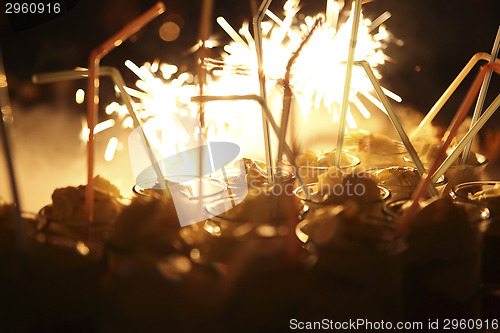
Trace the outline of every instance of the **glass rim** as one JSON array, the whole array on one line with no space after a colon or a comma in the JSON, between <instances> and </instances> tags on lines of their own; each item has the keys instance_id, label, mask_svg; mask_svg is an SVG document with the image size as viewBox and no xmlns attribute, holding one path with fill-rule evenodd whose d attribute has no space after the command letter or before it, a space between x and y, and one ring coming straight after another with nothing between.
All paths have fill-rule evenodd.
<instances>
[{"instance_id":1,"label":"glass rim","mask_svg":"<svg viewBox=\"0 0 500 333\"><path fill-rule=\"evenodd\" d=\"M382 208L383 212L388 216L394 218L399 217L402 206L407 202L413 200L410 198L401 198L396 200L390 201L384 204ZM471 202L457 201L453 201L453 205L465 205L471 208L477 209L477 212L480 213L478 218L470 221L471 223L475 224L479 224L487 222L492 218L488 209L488 215L484 216L482 212L485 210ZM427 200L419 201L419 210L424 208L436 200L432 199Z\"/></svg>"},{"instance_id":2,"label":"glass rim","mask_svg":"<svg viewBox=\"0 0 500 333\"><path fill-rule=\"evenodd\" d=\"M380 202L385 200L390 197L391 193L389 189L388 189L382 185L377 185L378 190L379 188L380 194L380 198L376 200L372 200L364 202L360 202L363 204L367 204ZM328 204L322 201L318 201L310 200L302 196L303 195L298 193L303 191L301 186L298 186L293 192L296 197L301 200L302 200L308 204L312 203L317 204L328 205ZM315 186L317 186L317 183L311 183L304 185L309 188Z\"/></svg>"},{"instance_id":3,"label":"glass rim","mask_svg":"<svg viewBox=\"0 0 500 333\"><path fill-rule=\"evenodd\" d=\"M175 183L182 184L186 182L197 181L207 181L213 183L217 183L221 188L216 192L204 195L194 196L190 199L208 198L219 195L225 192L228 188L228 184L222 180L217 178L208 176L188 175L179 175L175 176L168 176L164 177L168 187L168 181ZM132 188L133 193L140 196L151 196L140 191L149 190L163 190L160 188L156 189L150 188L146 188L141 185L149 183L157 184L158 181L157 178L152 178L144 181L140 183L134 185ZM183 179L189 179L184 182L176 182L171 180L176 178Z\"/></svg>"},{"instance_id":4,"label":"glass rim","mask_svg":"<svg viewBox=\"0 0 500 333\"><path fill-rule=\"evenodd\" d=\"M342 151L343 154L352 161L350 164L338 166L341 170L350 168L358 166L361 162L360 158L348 152L344 151ZM300 166L302 165L297 165L298 170L299 169L308 169L319 170L323 170L327 171L330 167L335 167L335 165L329 166L318 166L306 165ZM288 167L295 167L289 162L288 159L284 160L283 164Z\"/></svg>"},{"instance_id":5,"label":"glass rim","mask_svg":"<svg viewBox=\"0 0 500 333\"><path fill-rule=\"evenodd\" d=\"M226 214L228 210L225 211L216 215L210 210L213 205L219 204L223 202L229 202L231 199L238 198L237 196L233 195L234 196L219 198L207 204L204 210L211 215L208 219L221 222L230 222L247 223L268 224L273 224L277 220L285 220L289 218L289 216L282 216L270 217L265 219L259 218L248 218L248 216L230 217ZM301 209L297 212L300 220L302 219L305 214L309 211L309 206L303 205ZM237 205L241 203L241 201L239 201Z\"/></svg>"},{"instance_id":6,"label":"glass rim","mask_svg":"<svg viewBox=\"0 0 500 333\"><path fill-rule=\"evenodd\" d=\"M382 152L361 151L353 151L353 153L359 153L365 155L367 155L384 156L404 155L405 154L409 152L406 148L406 147L402 141L395 140L391 140L396 148L401 151L388 153L382 151ZM347 146L350 147L354 147L352 146ZM347 151L349 151L348 148Z\"/></svg>"},{"instance_id":7,"label":"glass rim","mask_svg":"<svg viewBox=\"0 0 500 333\"><path fill-rule=\"evenodd\" d=\"M500 181L490 180L486 180L484 181L479 181L467 182L455 185L450 192L450 196L454 199L459 199L463 201L473 201L467 196L465 196L461 194L461 190L468 188L470 188L476 186L482 188L486 185L495 186L500 186ZM479 191L474 192L475 193Z\"/></svg>"}]
</instances>

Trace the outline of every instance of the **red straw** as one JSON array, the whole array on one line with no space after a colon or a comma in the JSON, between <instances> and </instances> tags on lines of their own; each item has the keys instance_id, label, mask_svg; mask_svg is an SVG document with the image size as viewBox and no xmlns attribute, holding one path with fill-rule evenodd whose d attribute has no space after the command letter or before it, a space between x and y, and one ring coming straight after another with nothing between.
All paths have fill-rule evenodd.
<instances>
[{"instance_id":1,"label":"red straw","mask_svg":"<svg viewBox=\"0 0 500 333\"><path fill-rule=\"evenodd\" d=\"M428 171L427 175L420 180L412 197L413 202L405 211L401 218L401 222L396 233L396 238L402 237L406 231L419 206L419 200L424 194L432 179L433 175L446 158L446 152L452 140L457 133L458 129L475 99L481 86L483 79L487 73L493 70L500 74L500 65L494 63L490 63L482 67L474 80L457 112L448 129L441 140L442 144L436 158Z\"/></svg>"},{"instance_id":2,"label":"red straw","mask_svg":"<svg viewBox=\"0 0 500 333\"><path fill-rule=\"evenodd\" d=\"M146 12L126 26L121 30L91 52L89 57L88 102L87 119L89 131L88 149L87 156L87 169L86 208L86 216L88 223L93 222L94 216L94 193L93 189L94 167L94 129L96 122L99 99L98 95L99 89L99 78L98 76L100 60L113 49L121 44L125 40L138 31L148 23L165 11L165 5L161 2L159 2Z\"/></svg>"}]
</instances>

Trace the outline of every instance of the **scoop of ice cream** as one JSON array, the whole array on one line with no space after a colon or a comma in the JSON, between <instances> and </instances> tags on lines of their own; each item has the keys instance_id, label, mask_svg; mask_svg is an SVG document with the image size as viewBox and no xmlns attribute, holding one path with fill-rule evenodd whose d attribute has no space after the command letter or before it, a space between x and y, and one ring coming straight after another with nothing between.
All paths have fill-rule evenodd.
<instances>
[{"instance_id":1,"label":"scoop of ice cream","mask_svg":"<svg viewBox=\"0 0 500 333\"><path fill-rule=\"evenodd\" d=\"M266 165L262 162L246 158L243 159L245 165L247 181L248 184L261 184L267 182L267 174Z\"/></svg>"},{"instance_id":2,"label":"scoop of ice cream","mask_svg":"<svg viewBox=\"0 0 500 333\"><path fill-rule=\"evenodd\" d=\"M177 215L174 204L172 200L161 199L150 197L138 197L133 199L130 205L125 207L110 230L108 241L113 247L118 249L127 253L137 253L164 254L173 252L177 246L175 242L178 238L178 234L181 227Z\"/></svg>"},{"instance_id":3,"label":"scoop of ice cream","mask_svg":"<svg viewBox=\"0 0 500 333\"><path fill-rule=\"evenodd\" d=\"M0 222L5 222L5 223L13 221L14 213L14 206L11 204L7 204L1 197L0 199Z\"/></svg>"},{"instance_id":4,"label":"scoop of ice cream","mask_svg":"<svg viewBox=\"0 0 500 333\"><path fill-rule=\"evenodd\" d=\"M378 178L379 184L391 186L417 186L420 180L420 176L417 170L413 168L405 167L391 167L375 172L374 175Z\"/></svg>"},{"instance_id":5,"label":"scoop of ice cream","mask_svg":"<svg viewBox=\"0 0 500 333\"><path fill-rule=\"evenodd\" d=\"M320 167L325 168L337 165L336 164L336 151L334 150L325 152L321 151L322 152L316 153L311 150L307 150L306 152L297 158L297 166L302 167ZM346 153L342 152L341 157L341 163L340 161L341 166L346 165L350 165L351 163Z\"/></svg>"},{"instance_id":6,"label":"scoop of ice cream","mask_svg":"<svg viewBox=\"0 0 500 333\"><path fill-rule=\"evenodd\" d=\"M336 152L337 151L333 150L331 151L325 152L321 154L318 158L317 163L319 167L330 167L336 165ZM347 156L344 152L342 152L341 157L340 165L342 166L351 164Z\"/></svg>"},{"instance_id":7,"label":"scoop of ice cream","mask_svg":"<svg viewBox=\"0 0 500 333\"><path fill-rule=\"evenodd\" d=\"M108 180L104 178L97 174L94 178L94 187L95 189L100 191L101 192L106 193L116 198L122 198L122 196L119 189L113 184Z\"/></svg>"},{"instance_id":8,"label":"scoop of ice cream","mask_svg":"<svg viewBox=\"0 0 500 333\"><path fill-rule=\"evenodd\" d=\"M250 188L246 197L232 208L224 213L224 217L233 220L237 220L268 221L275 218L285 218L293 215L297 216L297 203L295 197L286 192L283 187L283 184L275 184L271 186Z\"/></svg>"},{"instance_id":9,"label":"scoop of ice cream","mask_svg":"<svg viewBox=\"0 0 500 333\"><path fill-rule=\"evenodd\" d=\"M468 196L469 200L475 201L483 206L487 206L496 222L496 220L500 215L500 184L495 184L494 186L478 191L474 193L469 193ZM492 226L490 228L497 225L499 223L492 223Z\"/></svg>"},{"instance_id":10,"label":"scoop of ice cream","mask_svg":"<svg viewBox=\"0 0 500 333\"><path fill-rule=\"evenodd\" d=\"M408 248L405 259L408 270L408 280L429 292L436 295L444 295L446 298L466 302L475 297L480 283L480 235L479 226L468 221L467 214L463 207L453 204L450 198L444 197L431 203L418 212L410 225L407 238Z\"/></svg>"},{"instance_id":11,"label":"scoop of ice cream","mask_svg":"<svg viewBox=\"0 0 500 333\"><path fill-rule=\"evenodd\" d=\"M441 143L428 143L424 145L419 149L419 153L424 163L429 164L433 163L436 158L440 148ZM479 165L480 163L475 153L471 152L468 157L466 165ZM458 159L457 157L451 165L458 165L462 159L462 153L460 153ZM451 153L450 148L447 152L447 155ZM450 145L453 147L456 145Z\"/></svg>"},{"instance_id":12,"label":"scoop of ice cream","mask_svg":"<svg viewBox=\"0 0 500 333\"><path fill-rule=\"evenodd\" d=\"M300 156L297 160L297 165L300 166L307 166L314 167L318 166L318 157L316 153L311 150L307 150L305 153Z\"/></svg>"},{"instance_id":13,"label":"scoop of ice cream","mask_svg":"<svg viewBox=\"0 0 500 333\"><path fill-rule=\"evenodd\" d=\"M83 222L86 220L85 211L85 204L86 186L81 185L77 187L68 187L55 189L52 195L52 205L48 207L46 211L48 218L60 222ZM121 211L122 206L117 200L119 193L118 189L108 181L98 176L95 179L97 185L94 190L94 222L113 222Z\"/></svg>"},{"instance_id":14,"label":"scoop of ice cream","mask_svg":"<svg viewBox=\"0 0 500 333\"><path fill-rule=\"evenodd\" d=\"M371 218L365 214L357 203L350 201L342 206L321 208L315 211L304 220L302 231L308 235L311 241L323 249L331 249L361 247L361 248L376 247L383 242L391 242L394 229L387 224Z\"/></svg>"},{"instance_id":15,"label":"scoop of ice cream","mask_svg":"<svg viewBox=\"0 0 500 333\"><path fill-rule=\"evenodd\" d=\"M341 188L340 186L332 187L333 190L329 193L325 201L327 203L342 204L349 200L354 200L360 203L372 202L381 199L380 191L375 180L371 174L366 172L352 172L343 176Z\"/></svg>"},{"instance_id":16,"label":"scoop of ice cream","mask_svg":"<svg viewBox=\"0 0 500 333\"><path fill-rule=\"evenodd\" d=\"M372 133L365 131L359 131L349 134L346 138L346 144L352 147L359 152L375 154L392 154L401 152L401 147L395 143L396 142L387 136L382 134Z\"/></svg>"},{"instance_id":17,"label":"scoop of ice cream","mask_svg":"<svg viewBox=\"0 0 500 333\"><path fill-rule=\"evenodd\" d=\"M469 193L467 197L471 200L486 200L491 198L498 197L500 196L500 184L496 184L495 186L488 188L484 190L478 191L474 193Z\"/></svg>"},{"instance_id":18,"label":"scoop of ice cream","mask_svg":"<svg viewBox=\"0 0 500 333\"><path fill-rule=\"evenodd\" d=\"M335 167L330 167L327 172L319 175L317 184L318 188L318 192L322 195L331 193L334 186L338 184L342 184L343 178L343 173L339 168Z\"/></svg>"}]
</instances>

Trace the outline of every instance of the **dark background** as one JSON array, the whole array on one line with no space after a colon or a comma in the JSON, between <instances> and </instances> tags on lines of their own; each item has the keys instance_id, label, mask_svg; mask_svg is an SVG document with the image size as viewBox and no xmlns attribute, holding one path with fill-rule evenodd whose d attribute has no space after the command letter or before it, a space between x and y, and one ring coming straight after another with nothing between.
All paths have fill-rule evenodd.
<instances>
[{"instance_id":1,"label":"dark background","mask_svg":"<svg viewBox=\"0 0 500 333\"><path fill-rule=\"evenodd\" d=\"M402 96L407 105L415 106L421 112L427 112L471 57L481 51L490 53L500 20L500 0L375 0L362 6L364 15L373 19L385 11L392 12L392 17L386 23L388 30L396 37L404 41L404 46L391 45L385 53L393 59L382 68L382 83L388 88ZM89 52L157 2L152 0L66 0L62 2L64 14L53 17L31 14L5 15L3 3L0 19L0 41L12 99L21 106L56 102L62 105L66 104L78 112L84 112L85 106L74 104L74 90L78 87L85 88L84 80L52 85L35 86L30 82L33 73L71 69L78 66L87 67ZM135 36L105 57L100 64L115 66L122 72L128 85L133 85L135 77L123 64L127 58L139 65L156 58L192 70L194 56L187 51L196 43L201 4L201 0L164 0L167 11ZM223 41L228 41L229 37L215 24L215 17L223 16L236 28L252 16L251 0L215 0L213 34ZM477 66L464 85L436 119L438 123L448 123L477 71ZM158 35L158 27L167 20L179 20L182 29L178 39L172 42L164 42ZM326 0L303 0L301 13L313 14L325 10ZM487 101L492 100L500 89L498 74L493 79ZM274 0L270 8L280 16L284 0ZM500 116L495 115L488 125L499 122ZM112 89L111 84L103 83L103 89ZM107 104L107 94L103 93L103 102Z\"/></svg>"}]
</instances>

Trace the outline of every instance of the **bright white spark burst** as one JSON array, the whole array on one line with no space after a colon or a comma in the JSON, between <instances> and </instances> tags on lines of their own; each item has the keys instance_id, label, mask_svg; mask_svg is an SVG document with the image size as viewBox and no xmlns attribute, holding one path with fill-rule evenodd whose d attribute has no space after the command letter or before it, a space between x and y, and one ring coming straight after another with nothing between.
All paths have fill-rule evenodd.
<instances>
[{"instance_id":1,"label":"bright white spark burst","mask_svg":"<svg viewBox=\"0 0 500 333\"><path fill-rule=\"evenodd\" d=\"M291 86L305 121L312 110L328 110L332 115L332 120L337 121L341 103L346 69L346 63L352 24L352 16L336 32L335 28L344 1L327 0L326 23L317 28L300 54L291 71ZM197 105L190 102L190 98L198 93L192 74L178 72L177 67L154 60L153 64L147 63L140 67L128 60L125 65L138 76L137 89L126 89L130 95L140 100L134 107L144 125L146 133L160 133L151 139L153 145L159 148L163 156L181 151L193 133L184 133L178 122L182 117L197 118ZM300 0L288 0L284 6L284 19L270 12L266 12L269 20L262 23L263 35L264 66L267 82L269 108L278 116L282 108L283 89L280 82L284 77L287 62L313 26L315 18L309 16L299 20L298 14ZM216 20L233 40L223 48L222 60L206 60L211 78L207 83L205 95L259 94L255 45L246 23L237 32L221 17ZM229 135L234 140L243 139L256 128L262 128L259 105L241 101L236 108L234 102L205 103L205 115L208 137ZM383 50L390 40L390 34L381 24L391 16L386 12L373 22L361 16L355 56L355 60L367 60L379 78L377 67L387 60ZM349 101L348 126L353 129L357 127L352 111L357 110L366 120L371 116L368 110L374 106L384 111L383 106L373 95L372 85L362 68L354 66ZM124 127L133 127L132 119L128 116L125 106L113 103L106 107L107 114L117 114ZM402 98L384 88L388 97L400 102ZM366 107L360 98L363 94L370 102L370 107ZM209 40L206 45L219 45L217 41Z\"/></svg>"}]
</instances>

